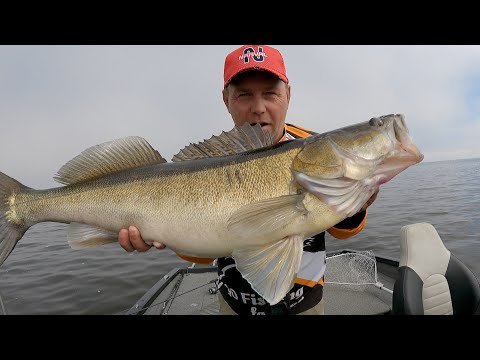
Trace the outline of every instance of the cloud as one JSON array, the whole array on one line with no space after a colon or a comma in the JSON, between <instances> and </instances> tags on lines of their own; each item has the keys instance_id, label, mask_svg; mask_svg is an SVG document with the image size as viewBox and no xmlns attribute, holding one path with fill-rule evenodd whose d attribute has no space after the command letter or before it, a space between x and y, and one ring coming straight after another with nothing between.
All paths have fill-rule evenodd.
<instances>
[{"instance_id":1,"label":"cloud","mask_svg":"<svg viewBox=\"0 0 480 360\"><path fill-rule=\"evenodd\" d=\"M221 99L224 56L238 45L228 46L0 46L0 122L2 138L0 145L0 170L32 187L55 187L52 177L62 165L88 147L98 143L130 135L143 136L168 159L183 146L231 128L231 119ZM285 58L292 89L292 97L287 120L321 132L369 119L374 116L396 112L405 114L409 130L428 161L480 156L479 135L479 90L473 80L479 76L480 46L278 46Z\"/></svg>"}]
</instances>

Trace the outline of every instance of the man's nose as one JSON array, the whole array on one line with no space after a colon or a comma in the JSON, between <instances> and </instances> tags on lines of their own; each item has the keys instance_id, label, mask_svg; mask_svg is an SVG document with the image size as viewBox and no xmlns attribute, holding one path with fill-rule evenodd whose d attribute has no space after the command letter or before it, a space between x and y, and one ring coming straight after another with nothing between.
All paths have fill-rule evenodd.
<instances>
[{"instance_id":1,"label":"man's nose","mask_svg":"<svg viewBox=\"0 0 480 360\"><path fill-rule=\"evenodd\" d=\"M260 96L255 96L253 99L253 104L252 102L251 110L253 113L260 114L265 112L266 110L265 102L263 98Z\"/></svg>"}]
</instances>

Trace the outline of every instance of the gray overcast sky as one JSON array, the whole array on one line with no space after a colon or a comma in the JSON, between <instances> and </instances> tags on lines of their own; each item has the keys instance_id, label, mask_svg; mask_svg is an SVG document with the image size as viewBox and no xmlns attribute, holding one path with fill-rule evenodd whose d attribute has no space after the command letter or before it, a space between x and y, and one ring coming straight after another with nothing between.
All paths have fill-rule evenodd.
<instances>
[{"instance_id":1,"label":"gray overcast sky","mask_svg":"<svg viewBox=\"0 0 480 360\"><path fill-rule=\"evenodd\" d=\"M199 141L231 128L233 123L222 101L223 69L225 55L240 45L194 46L103 46L56 45L52 46L0 46L0 171L34 188L60 186L52 180L53 176L62 165L91 145L131 135L142 136L167 159L189 143ZM367 120L374 116L395 113L404 113L412 137L428 161L480 157L480 46L322 46L274 45L283 53L292 89L292 95L287 121L321 132Z\"/></svg>"}]
</instances>

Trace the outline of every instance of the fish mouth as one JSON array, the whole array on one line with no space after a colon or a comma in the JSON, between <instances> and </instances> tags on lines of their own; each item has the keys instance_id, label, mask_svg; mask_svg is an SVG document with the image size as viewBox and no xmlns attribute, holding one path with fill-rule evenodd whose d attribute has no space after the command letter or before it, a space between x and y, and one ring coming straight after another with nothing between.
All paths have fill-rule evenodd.
<instances>
[{"instance_id":1,"label":"fish mouth","mask_svg":"<svg viewBox=\"0 0 480 360\"><path fill-rule=\"evenodd\" d=\"M406 161L409 159L415 163L421 162L424 158L424 156L419 150L413 142L411 137L410 137L408 128L405 122L404 116L401 114L395 114L394 116L393 127L396 141L396 150L399 152L398 157L404 157Z\"/></svg>"},{"instance_id":2,"label":"fish mouth","mask_svg":"<svg viewBox=\"0 0 480 360\"><path fill-rule=\"evenodd\" d=\"M389 136L393 145L392 151L382 160L374 173L379 185L387 182L395 176L407 168L415 164L419 163L424 159L424 155L419 150L410 136L408 128L405 122L404 114L395 114L393 115L392 127Z\"/></svg>"}]
</instances>

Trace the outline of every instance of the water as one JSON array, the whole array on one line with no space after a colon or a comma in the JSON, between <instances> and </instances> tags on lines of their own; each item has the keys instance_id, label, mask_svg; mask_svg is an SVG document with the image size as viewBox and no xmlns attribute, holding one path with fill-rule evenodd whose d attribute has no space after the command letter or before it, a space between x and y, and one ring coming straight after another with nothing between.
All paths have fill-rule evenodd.
<instances>
[{"instance_id":1,"label":"water","mask_svg":"<svg viewBox=\"0 0 480 360\"><path fill-rule=\"evenodd\" d=\"M145 253L127 253L116 244L85 250L71 250L66 241L66 225L54 223L37 224L29 230L0 269L0 314L3 306L8 314L120 314L126 311L152 286L173 267L189 265L169 250L158 251L153 249ZM480 169L480 159L422 163L408 169L388 183L383 185L376 200L369 209L369 216L364 231L348 240L337 240L327 234L327 251L345 248L374 251L376 255L383 255L398 259L400 247L399 242L400 228L404 225L419 222L428 222L434 225L450 251L462 261L480 278Z\"/></svg>"},{"instance_id":2,"label":"water","mask_svg":"<svg viewBox=\"0 0 480 360\"><path fill-rule=\"evenodd\" d=\"M331 236L327 241L327 250L334 250L346 247L358 250L371 250L376 253L398 259L400 255L400 228L404 225L422 222L430 223L436 228L446 247L463 262L480 278L480 215L480 159L463 160L423 163L412 167L400 174L390 182L382 186L376 201L369 207L369 215L364 231L345 241L335 239Z\"/></svg>"}]
</instances>

